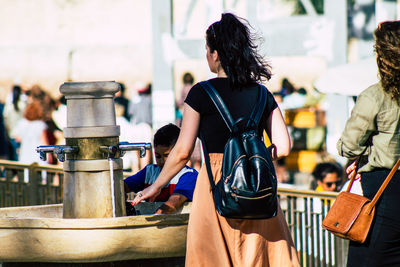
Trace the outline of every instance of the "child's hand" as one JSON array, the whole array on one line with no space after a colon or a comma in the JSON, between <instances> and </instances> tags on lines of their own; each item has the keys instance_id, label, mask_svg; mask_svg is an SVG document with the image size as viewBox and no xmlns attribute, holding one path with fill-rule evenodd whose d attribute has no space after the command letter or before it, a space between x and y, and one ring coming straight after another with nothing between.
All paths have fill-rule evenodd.
<instances>
[{"instance_id":1,"label":"child's hand","mask_svg":"<svg viewBox=\"0 0 400 267\"><path fill-rule=\"evenodd\" d=\"M355 161L346 168L346 172L348 176L349 180L350 179L356 175L354 180L357 180L361 178L361 176L358 172L357 174L357 168L358 160Z\"/></svg>"},{"instance_id":2,"label":"child's hand","mask_svg":"<svg viewBox=\"0 0 400 267\"><path fill-rule=\"evenodd\" d=\"M136 205L142 201L143 200L147 199L151 202L153 202L158 195L160 194L161 190L162 189L158 187L154 184L146 188L142 191L139 191L136 195L133 201L132 200L132 205Z\"/></svg>"}]
</instances>

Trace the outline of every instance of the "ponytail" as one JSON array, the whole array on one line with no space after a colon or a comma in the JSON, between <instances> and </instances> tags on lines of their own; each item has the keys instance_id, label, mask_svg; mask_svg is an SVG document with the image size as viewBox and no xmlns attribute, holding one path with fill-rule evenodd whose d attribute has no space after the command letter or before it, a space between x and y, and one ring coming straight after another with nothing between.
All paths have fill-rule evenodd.
<instances>
[{"instance_id":1,"label":"ponytail","mask_svg":"<svg viewBox=\"0 0 400 267\"><path fill-rule=\"evenodd\" d=\"M206 30L206 40L211 52L217 49L221 65L228 77L229 82L232 88L241 88L253 82L261 82L266 79L268 81L271 77L270 67L265 61L257 52L258 46L254 44L254 38L250 32L247 20L241 19L230 13L223 13L220 21L214 23Z\"/></svg>"}]
</instances>

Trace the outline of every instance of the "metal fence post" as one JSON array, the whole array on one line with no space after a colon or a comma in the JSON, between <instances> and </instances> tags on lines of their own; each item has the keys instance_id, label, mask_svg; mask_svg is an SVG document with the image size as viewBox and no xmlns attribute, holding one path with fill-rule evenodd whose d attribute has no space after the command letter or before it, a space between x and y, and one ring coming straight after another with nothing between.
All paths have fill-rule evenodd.
<instances>
[{"instance_id":1,"label":"metal fence post","mask_svg":"<svg viewBox=\"0 0 400 267\"><path fill-rule=\"evenodd\" d=\"M28 193L29 198L28 200L28 204L31 205L39 205L39 198L38 175L37 170L36 170L39 165L35 162L28 167L29 171Z\"/></svg>"}]
</instances>

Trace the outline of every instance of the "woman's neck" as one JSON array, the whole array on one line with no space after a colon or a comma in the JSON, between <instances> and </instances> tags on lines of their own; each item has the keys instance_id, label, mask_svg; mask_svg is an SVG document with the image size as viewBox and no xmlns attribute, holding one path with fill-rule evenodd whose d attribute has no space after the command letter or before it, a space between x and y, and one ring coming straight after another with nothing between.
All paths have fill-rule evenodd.
<instances>
[{"instance_id":1,"label":"woman's neck","mask_svg":"<svg viewBox=\"0 0 400 267\"><path fill-rule=\"evenodd\" d=\"M227 76L225 72L221 66L219 69L218 67L217 73L217 77L220 78L227 78Z\"/></svg>"}]
</instances>

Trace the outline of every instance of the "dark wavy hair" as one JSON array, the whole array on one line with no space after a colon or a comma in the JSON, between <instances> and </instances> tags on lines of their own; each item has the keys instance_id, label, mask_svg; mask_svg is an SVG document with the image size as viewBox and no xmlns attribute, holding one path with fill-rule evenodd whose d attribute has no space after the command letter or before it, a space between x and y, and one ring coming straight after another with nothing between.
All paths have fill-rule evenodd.
<instances>
[{"instance_id":1,"label":"dark wavy hair","mask_svg":"<svg viewBox=\"0 0 400 267\"><path fill-rule=\"evenodd\" d=\"M234 88L238 87L241 88L252 82L260 82L266 79L269 80L271 77L270 65L265 61L263 57L259 55L257 50L258 46L254 44L255 38L251 33L249 28L251 27L247 20L238 17L230 13L223 13L220 21L218 21L209 26L206 32L206 41L211 53L217 50L222 67L227 75L230 85Z\"/></svg>"},{"instance_id":2,"label":"dark wavy hair","mask_svg":"<svg viewBox=\"0 0 400 267\"><path fill-rule=\"evenodd\" d=\"M392 21L382 22L374 32L375 40L375 49L377 56L377 65L379 70L379 74L381 79L381 83L384 91L391 95L391 96L399 105L400 101L400 20L396 21Z\"/></svg>"}]
</instances>

